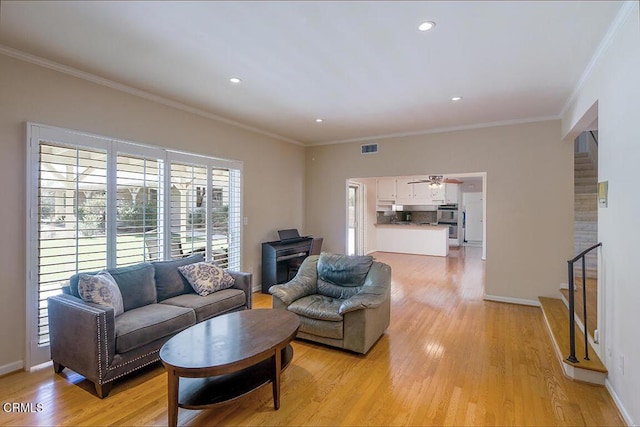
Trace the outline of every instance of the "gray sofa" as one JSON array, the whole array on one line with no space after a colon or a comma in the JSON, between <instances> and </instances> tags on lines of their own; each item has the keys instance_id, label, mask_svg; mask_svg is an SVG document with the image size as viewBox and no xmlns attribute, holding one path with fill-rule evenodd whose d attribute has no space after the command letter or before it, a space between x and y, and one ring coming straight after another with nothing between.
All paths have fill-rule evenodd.
<instances>
[{"instance_id":1,"label":"gray sofa","mask_svg":"<svg viewBox=\"0 0 640 427\"><path fill-rule=\"evenodd\" d=\"M124 312L116 317L112 308L86 302L80 298L78 290L79 275L72 276L68 286L63 288L63 293L49 298L48 307L51 356L56 374L66 367L76 371L95 384L97 395L102 398L107 396L114 380L159 360L159 349L173 335L195 324L224 313L251 308L251 290L252 274L228 271L235 279L234 287L215 292L206 296L197 295L178 270L178 266L204 261L203 254L196 254L182 259L145 263L108 270L120 289L124 305Z\"/></svg>"},{"instance_id":2,"label":"gray sofa","mask_svg":"<svg viewBox=\"0 0 640 427\"><path fill-rule=\"evenodd\" d=\"M391 268L386 264L374 261L371 256L351 256L332 254L323 251L319 256L310 256L305 259L296 275L290 282L270 287L273 308L289 310L297 314L301 322L297 337L365 354L382 335L390 323L390 300Z\"/></svg>"}]
</instances>

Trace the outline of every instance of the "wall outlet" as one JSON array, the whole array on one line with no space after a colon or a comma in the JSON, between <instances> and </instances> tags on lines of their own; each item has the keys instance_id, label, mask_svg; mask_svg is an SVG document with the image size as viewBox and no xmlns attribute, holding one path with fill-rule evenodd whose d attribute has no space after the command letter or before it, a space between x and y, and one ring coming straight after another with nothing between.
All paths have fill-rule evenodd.
<instances>
[{"instance_id":1,"label":"wall outlet","mask_svg":"<svg viewBox=\"0 0 640 427\"><path fill-rule=\"evenodd\" d=\"M244 217L243 219L243 223L245 226L248 225L248 217Z\"/></svg>"}]
</instances>

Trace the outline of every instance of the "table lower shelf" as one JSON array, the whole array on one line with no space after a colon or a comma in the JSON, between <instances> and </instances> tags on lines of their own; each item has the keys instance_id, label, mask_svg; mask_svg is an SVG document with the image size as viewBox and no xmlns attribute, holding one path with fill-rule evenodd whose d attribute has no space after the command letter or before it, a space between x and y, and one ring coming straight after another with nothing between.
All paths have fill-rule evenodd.
<instances>
[{"instance_id":1,"label":"table lower shelf","mask_svg":"<svg viewBox=\"0 0 640 427\"><path fill-rule=\"evenodd\" d=\"M235 400L271 382L273 373L273 359L269 358L257 364L236 372L219 376L200 378L179 378L179 388L178 407L188 409L204 409ZM281 369L284 370L290 363L293 357L293 347L289 344L282 350L281 363Z\"/></svg>"}]
</instances>

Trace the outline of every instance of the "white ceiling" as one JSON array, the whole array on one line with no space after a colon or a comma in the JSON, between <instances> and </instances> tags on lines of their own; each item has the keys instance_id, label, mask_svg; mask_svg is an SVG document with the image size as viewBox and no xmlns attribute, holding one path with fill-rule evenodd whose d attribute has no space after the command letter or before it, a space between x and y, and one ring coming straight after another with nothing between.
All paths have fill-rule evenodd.
<instances>
[{"instance_id":1,"label":"white ceiling","mask_svg":"<svg viewBox=\"0 0 640 427\"><path fill-rule=\"evenodd\" d=\"M324 1L241 2L1 1L0 6L0 45L10 48L135 88L228 120L305 145L465 127L493 123L526 121L559 116L623 4L615 1L561 1L431 2L409 1L334 2ZM418 23L428 20L437 22L434 31L418 32ZM227 80L236 75L243 83L234 86ZM451 102L452 96L463 96L461 101Z\"/></svg>"}]
</instances>

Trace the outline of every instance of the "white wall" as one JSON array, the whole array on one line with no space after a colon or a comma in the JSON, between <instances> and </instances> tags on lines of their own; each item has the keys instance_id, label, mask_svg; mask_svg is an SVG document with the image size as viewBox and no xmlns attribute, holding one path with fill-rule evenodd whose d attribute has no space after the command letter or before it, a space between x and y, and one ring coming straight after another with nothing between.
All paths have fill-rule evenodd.
<instances>
[{"instance_id":1,"label":"white wall","mask_svg":"<svg viewBox=\"0 0 640 427\"><path fill-rule=\"evenodd\" d=\"M26 218L26 122L30 121L143 143L244 161L244 214L249 220L243 231L243 271L254 272L254 284L260 283L260 242L277 238L275 230L279 228L303 227L304 148L150 101L0 54L0 181L3 185L0 219L3 243L0 247L0 374L21 367L25 352L25 304L26 260L25 252Z\"/></svg>"},{"instance_id":2,"label":"white wall","mask_svg":"<svg viewBox=\"0 0 640 427\"><path fill-rule=\"evenodd\" d=\"M461 174L487 172L487 235L486 294L526 302L536 302L538 296L559 296L559 284L566 281L566 260L573 257L573 142L561 142L560 120L550 121L378 140L378 154L360 155L360 142L310 147L306 154L306 223L311 233L325 237L325 250L341 252L345 246L344 181L351 177L407 176L434 173Z\"/></svg>"},{"instance_id":3,"label":"white wall","mask_svg":"<svg viewBox=\"0 0 640 427\"><path fill-rule=\"evenodd\" d=\"M608 47L603 53L582 86L563 118L563 129L570 139L584 129L585 123L593 120L591 107L597 103L597 113L599 132L598 181L608 181L608 207L598 209L598 240L603 243L600 257L599 280L601 307L599 315L601 344L601 351L609 371L608 386L615 398L619 399L628 422L634 425L640 424L640 335L637 328L640 323L640 264L636 261L640 236L640 197L637 190L638 170L640 163L640 13L637 2L631 2L623 10L623 18ZM620 360L624 356L624 371L620 366Z\"/></svg>"}]
</instances>

